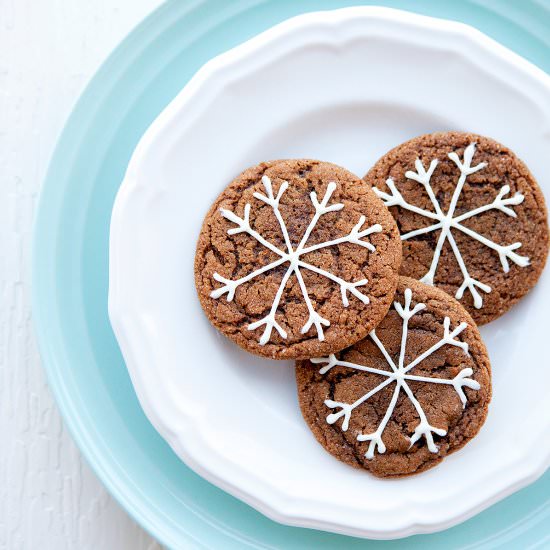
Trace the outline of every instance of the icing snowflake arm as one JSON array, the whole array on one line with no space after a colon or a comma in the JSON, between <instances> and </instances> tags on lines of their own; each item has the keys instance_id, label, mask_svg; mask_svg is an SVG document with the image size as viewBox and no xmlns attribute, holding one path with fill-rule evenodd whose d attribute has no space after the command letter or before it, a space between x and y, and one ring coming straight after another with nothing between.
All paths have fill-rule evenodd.
<instances>
[{"instance_id":1,"label":"icing snowflake arm","mask_svg":"<svg viewBox=\"0 0 550 550\"><path fill-rule=\"evenodd\" d=\"M349 301L347 295L348 291L365 304L369 304L370 299L356 288L368 284L368 279L363 279L354 283L350 283L339 277L329 272L310 264L300 260L297 262L298 266L316 273L325 277L339 284L341 291L341 296L344 307L349 307Z\"/></svg>"},{"instance_id":2,"label":"icing snowflake arm","mask_svg":"<svg viewBox=\"0 0 550 550\"><path fill-rule=\"evenodd\" d=\"M433 286L436 272L439 262L440 256L445 240L450 237L450 232L442 231L439 236L437 242L432 259L429 270L420 280L422 282L429 285Z\"/></svg>"},{"instance_id":3,"label":"icing snowflake arm","mask_svg":"<svg viewBox=\"0 0 550 550\"><path fill-rule=\"evenodd\" d=\"M473 278L469 273L453 235L449 231L448 239L463 276L463 283L457 290L455 296L457 299L461 299L466 289L468 289L473 299L475 308L480 309L483 304L483 300L477 289L478 288L487 294L492 290L490 286L479 281Z\"/></svg>"},{"instance_id":4,"label":"icing snowflake arm","mask_svg":"<svg viewBox=\"0 0 550 550\"><path fill-rule=\"evenodd\" d=\"M323 199L319 202L316 192L312 191L310 194L311 201L315 209L315 213L302 238L297 248L296 252L301 254L307 241L321 216L327 213L341 210L345 206L341 203L337 203L327 206L330 199L336 187L336 183L332 182L329 182Z\"/></svg>"},{"instance_id":5,"label":"icing snowflake arm","mask_svg":"<svg viewBox=\"0 0 550 550\"><path fill-rule=\"evenodd\" d=\"M244 210L244 215L242 219L233 212L226 209L220 209L222 216L231 222L236 224L238 226L230 229L226 232L230 235L235 235L243 232L248 234L265 247L282 257L286 254L277 247L268 241L260 234L251 228L250 223L250 204L246 203Z\"/></svg>"},{"instance_id":6,"label":"icing snowflake arm","mask_svg":"<svg viewBox=\"0 0 550 550\"><path fill-rule=\"evenodd\" d=\"M486 167L488 163L482 162L475 166L471 165L475 151L476 147L476 143L472 142L465 148L463 156L463 160L461 161L456 152L452 152L447 155L457 166L461 172L461 176L465 177L474 173Z\"/></svg>"},{"instance_id":7,"label":"icing snowflake arm","mask_svg":"<svg viewBox=\"0 0 550 550\"><path fill-rule=\"evenodd\" d=\"M457 327L452 330L450 328L450 317L444 317L444 333L442 338L427 350L420 355L409 364L403 368L403 373L406 374L428 357L445 345L449 345L461 348L465 354L468 354L468 344L455 338L466 329L468 325L464 322L460 323Z\"/></svg>"},{"instance_id":8,"label":"icing snowflake arm","mask_svg":"<svg viewBox=\"0 0 550 550\"><path fill-rule=\"evenodd\" d=\"M251 280L261 274L277 267L285 262L287 258L281 258L253 272L248 275L236 280L227 279L216 272L213 274L213 278L217 281L223 283L224 286L217 288L210 293L210 296L215 299L219 299L222 295L227 293L227 301L229 302L233 300L237 288L241 285Z\"/></svg>"},{"instance_id":9,"label":"icing snowflake arm","mask_svg":"<svg viewBox=\"0 0 550 550\"><path fill-rule=\"evenodd\" d=\"M463 387L468 387L474 390L480 390L480 384L473 379L469 378L473 373L472 368L463 368L453 379L434 378L405 374L405 380L406 380L447 385L452 385L460 399L464 409L467 403L467 397L463 391Z\"/></svg>"},{"instance_id":10,"label":"icing snowflake arm","mask_svg":"<svg viewBox=\"0 0 550 550\"><path fill-rule=\"evenodd\" d=\"M323 326L330 327L330 322L315 311L308 294L303 277L298 267L295 270L295 271L298 282L302 292L303 297L309 312L309 318L303 326L301 330L301 334L306 334L313 325L316 328L319 341L324 341L324 337Z\"/></svg>"},{"instance_id":11,"label":"icing snowflake arm","mask_svg":"<svg viewBox=\"0 0 550 550\"><path fill-rule=\"evenodd\" d=\"M279 209L279 204L282 197L289 185L287 181L283 181L279 189L277 196L275 197L273 193L272 184L270 178L264 175L261 180L266 191L266 196L256 191L253 195L254 197L271 206L280 226L281 232L289 253L292 249L288 232L285 224Z\"/></svg>"},{"instance_id":12,"label":"icing snowflake arm","mask_svg":"<svg viewBox=\"0 0 550 550\"><path fill-rule=\"evenodd\" d=\"M341 366L360 371L386 376L390 376L391 372L350 362L338 360L334 354L330 354L328 357L320 358L311 358L310 361L314 364L321 364L326 363L326 365L319 370L319 374L325 374L335 366Z\"/></svg>"},{"instance_id":13,"label":"icing snowflake arm","mask_svg":"<svg viewBox=\"0 0 550 550\"><path fill-rule=\"evenodd\" d=\"M420 421L410 439L410 447L412 447L420 438L425 437L429 451L436 454L439 450L433 439L433 434L443 437L447 434L446 430L433 426L429 423L422 407L415 397L407 383L403 382L403 388L409 399L417 411Z\"/></svg>"},{"instance_id":14,"label":"icing snowflake arm","mask_svg":"<svg viewBox=\"0 0 550 550\"><path fill-rule=\"evenodd\" d=\"M431 178L435 169L439 163L437 159L432 160L427 171L418 157L415 164L416 172L408 171L405 173L405 177L416 181L424 186L431 201L437 215L443 218L443 214L438 201L433 191L431 184Z\"/></svg>"},{"instance_id":15,"label":"icing snowflake arm","mask_svg":"<svg viewBox=\"0 0 550 550\"><path fill-rule=\"evenodd\" d=\"M421 303L417 303L411 310L412 293L411 289L407 288L404 293L405 303L403 307L399 302L394 302L394 308L403 320L402 329L402 334L399 358L398 361L398 370L403 372L405 354L408 335L408 324L410 319L418 312L426 308L425 304Z\"/></svg>"},{"instance_id":16,"label":"icing snowflake arm","mask_svg":"<svg viewBox=\"0 0 550 550\"><path fill-rule=\"evenodd\" d=\"M516 206L520 204L524 201L524 195L518 192L516 192L513 196L505 198L505 197L510 191L510 185L504 185L500 190L494 200L486 205L474 209L454 218L454 222L458 223L487 211L494 209L498 210L513 218L517 217L516 212L508 205Z\"/></svg>"},{"instance_id":17,"label":"icing snowflake arm","mask_svg":"<svg viewBox=\"0 0 550 550\"><path fill-rule=\"evenodd\" d=\"M438 230L438 229L442 228L443 224L442 222L438 222L438 223L422 228L410 231L401 235L401 240L407 240L414 237L434 231Z\"/></svg>"},{"instance_id":18,"label":"icing snowflake arm","mask_svg":"<svg viewBox=\"0 0 550 550\"><path fill-rule=\"evenodd\" d=\"M522 256L514 252L514 251L522 246L522 242L518 242L508 245L500 245L485 237L465 226L456 222L453 222L453 226L472 238L478 241L498 253L504 273L509 273L510 268L508 259L521 267L525 267L530 264L530 260L527 256Z\"/></svg>"},{"instance_id":19,"label":"icing snowflake arm","mask_svg":"<svg viewBox=\"0 0 550 550\"><path fill-rule=\"evenodd\" d=\"M241 285L266 272L279 266L287 261L286 253L282 251L264 238L261 234L251 228L250 221L250 211L251 207L248 202L244 208L244 214L242 218L238 216L232 211L225 209L220 209L222 216L229 221L237 226L226 231L230 235L234 235L245 232L265 247L278 255L279 259L259 269L252 272L248 275L236 280L232 280L224 277L215 271L213 278L217 281L223 283L223 286L212 291L209 295L215 299L220 298L223 294L227 294L227 301L232 301L234 297L236 289ZM260 193L254 193L255 197L270 205L273 209L281 225L281 229L285 238L285 242L288 243L288 235L287 231L278 209L279 202L288 185L287 181L282 183L277 198L273 196L271 181L265 175L262 179L268 196L261 195Z\"/></svg>"},{"instance_id":20,"label":"icing snowflake arm","mask_svg":"<svg viewBox=\"0 0 550 550\"><path fill-rule=\"evenodd\" d=\"M467 397L464 392L463 387L467 387L474 390L479 390L481 386L475 379L468 378L473 375L473 370L470 368L465 368L460 371L453 379L452 384L460 399L464 409L467 402Z\"/></svg>"},{"instance_id":21,"label":"icing snowflake arm","mask_svg":"<svg viewBox=\"0 0 550 550\"><path fill-rule=\"evenodd\" d=\"M393 360L388 353L384 346L379 339L374 328L369 334L370 337L375 344L381 352L385 359L388 365L389 365L393 372L397 372L398 369Z\"/></svg>"},{"instance_id":22,"label":"icing snowflake arm","mask_svg":"<svg viewBox=\"0 0 550 550\"><path fill-rule=\"evenodd\" d=\"M402 319L407 321L420 311L426 308L426 305L422 303L417 303L411 310L412 294L411 289L407 288L404 293L405 303L403 307L398 301L394 302L394 307ZM407 332L408 331L404 330L404 335L407 336Z\"/></svg>"},{"instance_id":23,"label":"icing snowflake arm","mask_svg":"<svg viewBox=\"0 0 550 550\"><path fill-rule=\"evenodd\" d=\"M305 254L317 250L344 243L353 243L365 247L372 252L374 252L375 248L371 243L361 240L362 238L374 233L378 233L382 231L382 226L379 224L375 224L361 231L361 229L366 220L365 216L361 216L358 222L346 236L307 247L300 250L301 254Z\"/></svg>"},{"instance_id":24,"label":"icing snowflake arm","mask_svg":"<svg viewBox=\"0 0 550 550\"><path fill-rule=\"evenodd\" d=\"M319 374L324 374L333 368L333 367L338 365L338 360L334 354L330 354L328 357L316 358L310 358L310 362L317 365L326 363L326 365L319 370Z\"/></svg>"},{"instance_id":25,"label":"icing snowflake arm","mask_svg":"<svg viewBox=\"0 0 550 550\"><path fill-rule=\"evenodd\" d=\"M342 428L341 426L342 431L346 431L349 427L349 423L353 410L377 393L393 381L393 378L388 378L353 403L349 404L328 399L324 401L324 404L331 409L340 409L340 410L329 414L326 418L327 424L333 424L343 417Z\"/></svg>"},{"instance_id":26,"label":"icing snowflake arm","mask_svg":"<svg viewBox=\"0 0 550 550\"><path fill-rule=\"evenodd\" d=\"M269 313L263 318L255 322L248 325L248 330L254 330L265 325L264 331L259 341L260 345L264 345L270 340L272 329L275 328L281 337L285 339L287 338L287 333L277 322L275 317L284 289L293 270L289 268L283 277Z\"/></svg>"},{"instance_id":27,"label":"icing snowflake arm","mask_svg":"<svg viewBox=\"0 0 550 550\"><path fill-rule=\"evenodd\" d=\"M519 192L505 200L504 196L510 192L510 187L506 184L500 191L494 201L488 205L479 208L452 219L451 226L497 252L505 274L509 271L509 259L521 267L529 266L529 258L521 256L513 251L522 246L520 242L505 246L499 245L467 227L463 226L460 222L484 211L492 209L497 209L512 217L516 217L515 212L507 205L518 205L525 199ZM461 174L453 195L449 209L450 217L453 216L459 196L467 177L472 174L486 167L488 163L482 162L472 168L471 164L476 147L476 143L472 143L464 150L464 159L462 163L455 152L449 153L449 157L457 166L460 170Z\"/></svg>"},{"instance_id":28,"label":"icing snowflake arm","mask_svg":"<svg viewBox=\"0 0 550 550\"><path fill-rule=\"evenodd\" d=\"M381 454L385 453L386 447L382 439L382 435L396 405L399 394L401 388L401 384L396 384L396 388L394 390L390 404L380 424L375 432L368 434L360 434L356 437L358 441L370 441L365 457L370 460L374 457L376 450Z\"/></svg>"},{"instance_id":29,"label":"icing snowflake arm","mask_svg":"<svg viewBox=\"0 0 550 550\"><path fill-rule=\"evenodd\" d=\"M390 190L390 193L388 193L381 191L376 187L372 188L379 198L381 198L387 207L395 206L399 206L405 209L425 217L440 221L440 215L437 214L416 206L406 201L395 185L393 178L387 178L386 184Z\"/></svg>"}]
</instances>

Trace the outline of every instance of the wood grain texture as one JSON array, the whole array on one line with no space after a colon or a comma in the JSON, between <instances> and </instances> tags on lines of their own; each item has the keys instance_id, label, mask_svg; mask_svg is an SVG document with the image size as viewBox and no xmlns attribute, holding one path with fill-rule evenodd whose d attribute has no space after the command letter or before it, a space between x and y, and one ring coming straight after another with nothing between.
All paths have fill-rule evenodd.
<instances>
[{"instance_id":1,"label":"wood grain texture","mask_svg":"<svg viewBox=\"0 0 550 550\"><path fill-rule=\"evenodd\" d=\"M33 334L30 304L30 252L32 224L37 198L56 139L72 106L88 80L116 44L148 13L159 4L160 0L0 0L0 373L0 432L4 438L0 450L0 547L11 550L114 549L151 550L159 547L111 498L83 460L63 425L47 385Z\"/></svg>"}]
</instances>

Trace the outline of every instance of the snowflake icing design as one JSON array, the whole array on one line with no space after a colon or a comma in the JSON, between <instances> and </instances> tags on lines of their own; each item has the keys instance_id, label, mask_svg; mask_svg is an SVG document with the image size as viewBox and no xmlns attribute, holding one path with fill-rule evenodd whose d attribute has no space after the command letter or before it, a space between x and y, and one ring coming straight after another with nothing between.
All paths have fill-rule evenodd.
<instances>
[{"instance_id":1,"label":"snowflake icing design","mask_svg":"<svg viewBox=\"0 0 550 550\"><path fill-rule=\"evenodd\" d=\"M457 230L478 241L488 248L497 252L504 272L508 273L510 268L509 260L522 267L529 266L529 258L520 255L513 251L521 247L521 242L516 242L509 245L500 245L462 224L466 220L489 210L499 210L514 219L517 215L511 207L523 203L524 196L518 192L506 198L511 188L507 185L502 186L493 202L456 216L455 210L464 185L468 176L485 168L488 163L482 162L473 167L471 163L475 152L476 144L472 142L464 151L463 162L454 151L447 155L458 167L460 175L452 196L447 214L443 212L430 183L431 178L438 163L437 159L432 160L427 171L419 158L415 162L416 172L407 171L404 176L423 185L434 207L433 212L408 203L397 189L392 178L385 181L391 193L386 193L374 187L373 189L388 207L398 206L427 218L434 222L431 226L414 230L401 235L401 239L405 240L434 231L441 230L429 270L420 281L433 286L437 268L444 243L448 241L462 273L463 282L454 296L461 300L466 289L471 293L475 308L480 309L483 304L483 299L477 288L486 293L492 292L490 286L473 278L469 272L451 230Z\"/></svg>"},{"instance_id":2,"label":"snowflake icing design","mask_svg":"<svg viewBox=\"0 0 550 550\"><path fill-rule=\"evenodd\" d=\"M404 295L404 306L394 301L394 308L403 320L401 343L397 365L393 360L373 329L369 335L382 354L391 370L387 371L337 359L334 353L324 358L310 359L313 364L326 364L319 372L324 374L334 367L339 366L384 376L385 380L352 403L344 403L328 399L323 402L330 409L340 409L326 416L327 424L333 424L343 417L341 430L347 431L353 411L371 397L393 382L396 383L389 406L377 429L373 433L357 435L357 441L370 441L365 457L369 460L373 458L376 450L380 453L384 453L386 449L382 436L395 408L401 389L405 393L418 413L419 421L410 440L410 447L423 436L426 440L429 452L438 453L438 448L433 439L433 434L443 437L447 432L430 424L422 407L409 386L408 381L448 385L454 387L465 409L467 401L463 388L465 386L474 390L480 390L480 384L470 377L473 373L472 368L464 368L452 379L417 376L409 373L420 363L445 345L449 345L461 348L469 356L468 344L455 338L468 326L465 322L460 323L455 329L451 331L449 316L444 318L444 336L431 347L408 364L404 364L408 333L408 321L420 311L426 308L426 304L418 303L411 309L412 290L406 289Z\"/></svg>"},{"instance_id":3,"label":"snowflake icing design","mask_svg":"<svg viewBox=\"0 0 550 550\"><path fill-rule=\"evenodd\" d=\"M354 282L349 282L329 272L304 261L302 256L314 251L344 243L351 243L364 247L372 252L376 249L372 244L361 239L371 234L381 232L382 228L379 223L362 230L366 217L361 215L358 222L346 236L306 247L307 242L319 219L323 215L343 209L345 204L339 203L328 205L337 183L330 182L323 198L320 202L315 191L311 192L310 196L315 212L298 245L294 248L291 242L287 228L279 209L280 200L289 185L287 181L283 181L275 197L270 177L262 176L262 180L266 194L255 192L253 196L271 207L279 224L286 250L282 250L267 240L250 226L250 203L245 204L243 218L226 209L220 209L222 216L237 226L227 231L229 235L247 233L259 243L277 255L278 259L236 280L228 279L215 272L213 278L224 285L212 291L210 295L215 300L227 293L227 301L232 301L239 286L285 263L289 264L280 284L269 312L264 318L248 325L248 330L254 330L266 325L259 342L263 346L269 341L274 328L282 338L287 339L287 333L276 320L276 313L286 285L292 274L296 277L309 313L309 318L301 329L301 334L306 334L314 325L316 329L318 340L325 341L323 327L330 327L330 322L315 311L302 276L301 269L309 270L327 278L340 286L342 303L345 308L349 306L348 291L366 305L370 299L357 288L368 284L367 278Z\"/></svg>"}]
</instances>

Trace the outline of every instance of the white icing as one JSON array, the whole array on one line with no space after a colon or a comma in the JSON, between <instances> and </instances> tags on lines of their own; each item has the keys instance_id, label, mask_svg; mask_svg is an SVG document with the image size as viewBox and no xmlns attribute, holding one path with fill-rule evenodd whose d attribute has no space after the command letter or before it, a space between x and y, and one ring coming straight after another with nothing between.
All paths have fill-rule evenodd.
<instances>
[{"instance_id":1,"label":"white icing","mask_svg":"<svg viewBox=\"0 0 550 550\"><path fill-rule=\"evenodd\" d=\"M228 234L233 235L244 232L280 257L273 262L260 268L237 280L228 279L215 272L213 276L216 281L223 283L223 286L211 292L210 297L217 299L227 293L227 301L232 301L239 286L287 262L288 268L284 275L267 316L249 325L248 330L254 330L266 325L259 341L260 345L266 345L274 328L282 338L287 338L287 332L276 322L276 313L286 285L291 275L295 274L310 316L300 331L305 335L314 325L319 341L324 341L323 327L330 327L330 322L315 311L307 290L301 271L301 268L321 275L340 285L342 303L345 308L349 305L348 292L365 304L369 304L369 297L357 289L369 283L366 278L355 282L349 282L325 270L303 261L301 257L307 253L344 243L352 243L366 248L371 251L376 250L372 244L361 239L373 233L382 232L381 224L375 224L362 230L366 219L363 215L347 236L309 246L305 246L320 217L326 213L338 211L345 207L340 203L327 205L336 187L336 183L329 182L323 199L319 202L315 191L311 192L310 198L316 212L295 249L291 243L287 228L279 209L279 205L281 198L288 187L288 182L284 181L281 185L276 196L274 197L271 180L263 175L262 180L266 194L255 192L253 196L271 207L279 224L285 244L286 250L281 250L266 239L250 226L250 204L246 203L242 219L230 210L221 209L221 215L237 226L228 230Z\"/></svg>"},{"instance_id":2,"label":"white icing","mask_svg":"<svg viewBox=\"0 0 550 550\"><path fill-rule=\"evenodd\" d=\"M390 403L383 418L378 427L373 433L357 435L357 440L370 442L365 457L372 460L377 449L380 454L387 450L381 437L394 411L400 391L403 390L417 411L420 421L410 439L411 446L423 436L426 440L428 448L432 453L439 452L432 435L446 436L446 431L431 425L421 405L414 395L407 381L448 385L454 388L464 408L467 402L463 387L479 390L480 386L478 382L470 378L473 373L472 368L464 368L452 379L417 376L409 372L424 360L445 345L460 347L468 356L468 344L455 338L467 328L466 322L460 323L455 329L451 330L449 317L445 317L443 335L440 340L405 366L405 355L408 336L408 325L411 318L427 306L420 302L411 309L412 290L406 288L404 306L394 301L394 308L403 320L401 344L397 364L393 360L378 337L374 329L369 335L382 354L391 370L383 370L345 361L338 360L334 354L324 358L310 359L313 364L326 364L318 371L323 375L336 366L340 366L360 371L372 373L386 377L384 381L352 403L344 403L328 399L323 403L331 409L339 409L325 417L328 424L333 424L342 417L342 431L348 431L350 418L355 409L392 382L396 383Z\"/></svg>"},{"instance_id":3,"label":"white icing","mask_svg":"<svg viewBox=\"0 0 550 550\"><path fill-rule=\"evenodd\" d=\"M434 221L432 225L402 234L400 239L405 240L437 230L441 230L435 249L430 268L421 281L430 285L434 285L434 279L443 245L447 239L462 273L463 282L455 294L456 298L461 299L466 289L471 293L476 309L482 308L483 300L477 289L487 293L491 292L491 287L471 277L451 230L456 229L481 243L485 246L497 252L504 272L508 273L510 268L509 260L522 267L529 266L529 258L513 252L521 246L520 242L504 246L496 243L462 224L466 220L489 210L498 210L511 217L516 217L516 213L509 205L516 206L523 202L524 196L517 191L513 196L506 198L511 188L505 184L492 202L455 217L455 210L464 185L468 176L486 167L486 162L471 166L476 144L472 143L465 149L463 162L454 151L448 155L460 170L460 175L452 196L447 214L443 212L432 188L430 181L439 160L432 160L427 171L419 158L415 162L416 172L406 171L405 176L423 185L432 203L435 212L428 211L407 202L396 188L394 181L390 178L386 181L391 193L386 193L374 188L373 189L388 207L396 205Z\"/></svg>"}]
</instances>

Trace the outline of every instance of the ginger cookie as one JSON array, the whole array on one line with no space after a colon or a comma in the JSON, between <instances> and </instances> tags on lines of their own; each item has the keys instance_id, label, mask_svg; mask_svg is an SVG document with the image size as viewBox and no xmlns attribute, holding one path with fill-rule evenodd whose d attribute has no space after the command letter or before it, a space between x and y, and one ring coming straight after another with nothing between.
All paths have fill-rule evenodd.
<instances>
[{"instance_id":1,"label":"ginger cookie","mask_svg":"<svg viewBox=\"0 0 550 550\"><path fill-rule=\"evenodd\" d=\"M502 315L527 293L536 283L544 267L548 252L548 223L544 197L529 169L511 150L491 139L470 133L446 132L420 136L396 147L380 159L364 178L390 209L398 224L403 245L403 260L400 273L438 286L461 301L478 324L484 324Z\"/></svg>"},{"instance_id":2,"label":"ginger cookie","mask_svg":"<svg viewBox=\"0 0 550 550\"><path fill-rule=\"evenodd\" d=\"M247 351L274 359L304 358L335 352L361 339L385 316L393 300L401 257L401 245L395 221L383 203L361 179L339 166L313 160L279 160L259 164L243 172L219 195L205 218L198 242L195 259L195 282L201 304L211 323L225 335Z\"/></svg>"},{"instance_id":3,"label":"ginger cookie","mask_svg":"<svg viewBox=\"0 0 550 550\"><path fill-rule=\"evenodd\" d=\"M296 362L296 375L300 407L305 420L321 445L337 458L357 468L364 468L379 477L397 477L415 474L437 465L446 456L461 448L478 433L485 420L491 395L491 373L488 355L476 325L466 310L453 298L441 290L407 277L400 277L394 304L384 319L365 339L338 353L319 358Z\"/></svg>"}]
</instances>

